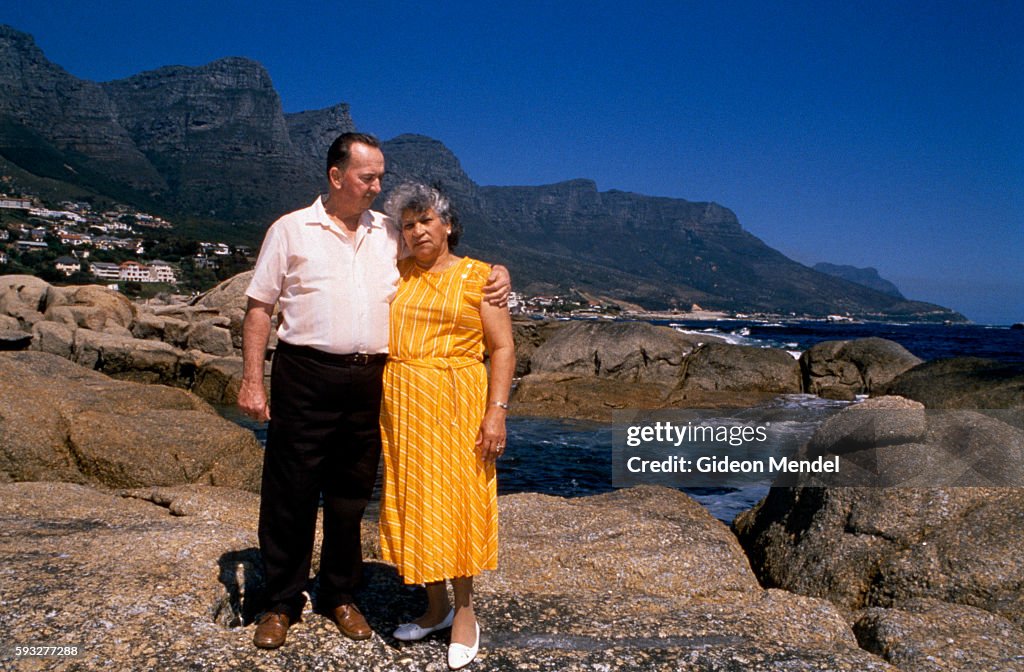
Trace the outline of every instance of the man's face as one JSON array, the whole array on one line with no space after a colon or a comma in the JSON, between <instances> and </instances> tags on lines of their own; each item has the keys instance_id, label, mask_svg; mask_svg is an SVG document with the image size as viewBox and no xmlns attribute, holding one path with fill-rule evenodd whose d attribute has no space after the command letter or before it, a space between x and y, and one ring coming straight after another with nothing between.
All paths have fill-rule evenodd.
<instances>
[{"instance_id":1,"label":"man's face","mask_svg":"<svg viewBox=\"0 0 1024 672\"><path fill-rule=\"evenodd\" d=\"M378 149L361 143L354 143L350 148L350 157L346 168L331 167L330 179L339 203L343 209L360 212L368 209L381 190L381 183L385 170L383 153Z\"/></svg>"}]
</instances>

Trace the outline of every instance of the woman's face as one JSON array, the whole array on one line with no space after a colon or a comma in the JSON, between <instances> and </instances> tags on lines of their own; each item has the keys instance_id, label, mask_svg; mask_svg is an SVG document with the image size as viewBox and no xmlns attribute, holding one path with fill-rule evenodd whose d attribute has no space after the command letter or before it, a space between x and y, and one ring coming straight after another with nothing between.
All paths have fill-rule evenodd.
<instances>
[{"instance_id":1,"label":"woman's face","mask_svg":"<svg viewBox=\"0 0 1024 672\"><path fill-rule=\"evenodd\" d=\"M432 208L425 211L417 212L410 210L404 210L401 215L401 227L405 242L415 258L422 265L429 265L448 252L448 244L447 240L449 228Z\"/></svg>"}]
</instances>

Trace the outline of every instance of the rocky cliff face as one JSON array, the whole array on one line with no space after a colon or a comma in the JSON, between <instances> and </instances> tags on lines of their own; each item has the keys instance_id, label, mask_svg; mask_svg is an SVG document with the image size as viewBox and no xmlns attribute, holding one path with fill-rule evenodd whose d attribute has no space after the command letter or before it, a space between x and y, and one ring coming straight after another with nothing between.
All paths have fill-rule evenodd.
<instances>
[{"instance_id":1,"label":"rocky cliff face","mask_svg":"<svg viewBox=\"0 0 1024 672\"><path fill-rule=\"evenodd\" d=\"M355 126L350 116L349 104L342 103L324 109L287 114L285 116L288 132L296 157L307 166L307 171L316 175L318 180L325 171L325 158L330 145L340 133L355 131Z\"/></svg>"},{"instance_id":2,"label":"rocky cliff face","mask_svg":"<svg viewBox=\"0 0 1024 672\"><path fill-rule=\"evenodd\" d=\"M0 25L0 154L33 173L75 183L123 200L161 206L167 211L248 224L260 230L277 215L307 202L322 188L322 159L327 145L338 133L354 129L346 104L286 117L267 71L258 63L244 58L225 58L200 67L172 66L101 84L80 80L47 60L29 35Z\"/></svg>"},{"instance_id":3,"label":"rocky cliff face","mask_svg":"<svg viewBox=\"0 0 1024 672\"><path fill-rule=\"evenodd\" d=\"M268 223L284 212L306 204L323 186L323 159L328 145L338 133L354 129L347 104L285 116L265 68L245 58L227 58L199 67L166 67L102 85L79 80L48 61L28 35L0 26L0 155L34 174L63 180L121 200L159 209L173 216L187 215L238 224L250 231L252 244L259 242ZM878 319L963 319L943 307L910 301L809 269L785 257L742 229L734 213L724 206L616 191L599 192L591 180L576 180L536 187L480 187L466 175L454 154L437 140L405 134L383 144L388 163L387 187L409 178L439 185L453 197L467 227L463 252L507 264L516 278L517 288L530 293L564 293L570 289L651 309L688 308L695 302L707 309L815 314L844 313Z\"/></svg>"},{"instance_id":4,"label":"rocky cliff face","mask_svg":"<svg viewBox=\"0 0 1024 672\"><path fill-rule=\"evenodd\" d=\"M318 176L294 149L278 96L265 69L259 64L243 58L227 58L196 68L168 67L102 85L115 107L118 120L136 144L157 165L171 187L176 209L223 219L253 218L261 222L267 213L282 212L304 203L318 184Z\"/></svg>"},{"instance_id":5,"label":"rocky cliff face","mask_svg":"<svg viewBox=\"0 0 1024 672\"><path fill-rule=\"evenodd\" d=\"M114 107L100 85L76 78L48 60L30 36L0 24L0 119L0 145L3 155L34 172L59 179L71 177L75 171L95 172L136 189L161 192L167 184L135 145L125 129L118 124Z\"/></svg>"},{"instance_id":6,"label":"rocky cliff face","mask_svg":"<svg viewBox=\"0 0 1024 672\"><path fill-rule=\"evenodd\" d=\"M465 252L506 263L517 280L517 287L529 293L563 292L571 288L655 309L674 307L689 309L692 303L713 309L824 314L849 312L860 316L953 319L959 316L939 306L905 300L838 277L818 272L785 257L743 229L732 210L712 202L696 202L617 191L599 192L594 181L581 179L534 187L479 187L465 174L454 155L443 144L424 136L404 135L383 144L392 185L404 179L417 179L443 187L458 204L466 227Z\"/></svg>"}]
</instances>

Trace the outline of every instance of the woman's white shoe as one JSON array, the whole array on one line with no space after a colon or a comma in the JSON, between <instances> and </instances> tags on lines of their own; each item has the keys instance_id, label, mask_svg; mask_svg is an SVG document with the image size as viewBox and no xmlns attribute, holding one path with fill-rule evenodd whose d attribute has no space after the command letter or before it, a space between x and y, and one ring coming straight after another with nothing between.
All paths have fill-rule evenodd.
<instances>
[{"instance_id":1,"label":"woman's white shoe","mask_svg":"<svg viewBox=\"0 0 1024 672\"><path fill-rule=\"evenodd\" d=\"M423 627L413 623L409 623L401 624L393 633L394 638L401 641L417 641L436 631L451 627L454 619L454 609L452 609L444 619L439 623L433 626L427 627Z\"/></svg>"},{"instance_id":2,"label":"woman's white shoe","mask_svg":"<svg viewBox=\"0 0 1024 672\"><path fill-rule=\"evenodd\" d=\"M453 671L464 667L474 660L479 650L480 636L480 628L478 623L475 624L476 636L476 642L470 647L457 643L450 643L448 650L448 665Z\"/></svg>"}]
</instances>

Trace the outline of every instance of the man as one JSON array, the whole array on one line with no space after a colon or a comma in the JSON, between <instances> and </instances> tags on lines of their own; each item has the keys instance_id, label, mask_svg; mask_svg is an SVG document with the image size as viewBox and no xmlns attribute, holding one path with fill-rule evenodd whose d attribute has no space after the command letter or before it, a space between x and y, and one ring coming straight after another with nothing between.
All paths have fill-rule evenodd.
<instances>
[{"instance_id":1,"label":"man","mask_svg":"<svg viewBox=\"0 0 1024 672\"><path fill-rule=\"evenodd\" d=\"M323 500L323 535L319 579L318 610L332 619L343 634L359 641L373 634L352 598L361 577L360 521L373 488L380 454L379 414L383 366L387 357L389 304L397 290L400 234L386 216L368 209L380 191L385 169L379 142L371 135L347 133L336 138L327 156L328 195L308 207L282 216L267 232L247 294L249 298L243 329L244 370L238 405L249 416L260 421L270 420L264 463L258 536L265 569L269 608L258 620L253 644L261 648L277 648L284 643L289 625L300 620L311 563L318 505ZM280 305L279 339L271 370L272 414L263 383L263 367L275 302ZM508 292L508 274L503 268L490 278L485 294L492 303L503 304Z\"/></svg>"}]
</instances>

